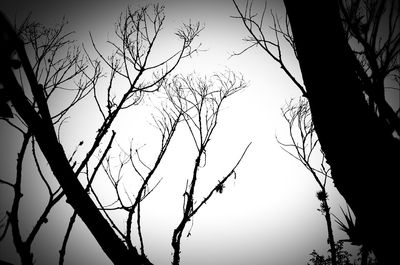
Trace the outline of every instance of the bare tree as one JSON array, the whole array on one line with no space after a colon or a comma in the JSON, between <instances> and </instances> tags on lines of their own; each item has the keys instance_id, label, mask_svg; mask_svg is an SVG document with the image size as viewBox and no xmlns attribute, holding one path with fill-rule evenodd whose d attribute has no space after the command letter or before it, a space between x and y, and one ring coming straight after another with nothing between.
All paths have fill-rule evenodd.
<instances>
[{"instance_id":1,"label":"bare tree","mask_svg":"<svg viewBox=\"0 0 400 265\"><path fill-rule=\"evenodd\" d=\"M296 103L290 102L282 109L282 113L289 127L290 143L288 144L278 141L284 150L301 163L311 174L317 183L321 190L317 193L317 197L321 202L321 206L320 211L325 217L328 233L328 244L330 245L331 259L332 264L336 264L336 251L329 206L327 201L328 197L326 190L326 182L330 175L329 166L326 164L325 157L321 151L322 159L319 168L315 167L312 162L312 157L316 155L315 149L318 145L318 141L312 121L309 105L306 99L307 93L305 88L295 77L291 72L285 62L283 51L281 46L283 41L289 44L292 49L295 56L297 57L296 51L287 16L283 27L277 15L271 9L270 16L272 17L273 25L269 26L265 24L265 17L267 13L267 0L260 15L254 10L252 2L246 1L246 5L243 11L234 0L233 2L239 15L234 17L242 20L244 26L248 31L250 35L243 40L249 43L248 47L238 53L234 53L234 56L241 55L249 49L258 46L262 48L273 60L279 64L282 69L301 92L305 98L300 100ZM273 39L268 38L271 33ZM270 33L266 33L269 29Z\"/></svg>"},{"instance_id":2,"label":"bare tree","mask_svg":"<svg viewBox=\"0 0 400 265\"><path fill-rule=\"evenodd\" d=\"M320 148L312 121L310 109L307 99L300 98L296 103L292 99L282 110L282 114L288 125L290 139L290 143L284 143L277 139L283 150L300 162L309 171L320 188L316 195L321 202L319 211L324 215L327 227L328 235L328 244L331 246L329 252L332 254L324 261L329 261L330 264L342 264L343 260L338 253L338 248L340 243L340 250L342 252L343 242L349 242L353 245L360 246L360 250L361 260L360 264L363 265L375 262L369 256L371 250L367 246L363 245L359 232L352 217L352 213L347 205L347 213L341 208L342 213L345 221L343 221L330 211L328 200L328 194L326 188L327 181L332 179L329 166L326 161L324 154ZM348 238L335 241L333 231L332 220L331 216L333 216L340 229L347 234ZM319 163L314 163L319 160Z\"/></svg>"},{"instance_id":3,"label":"bare tree","mask_svg":"<svg viewBox=\"0 0 400 265\"><path fill-rule=\"evenodd\" d=\"M110 182L114 190L115 198L111 204L105 205L95 191L91 186L91 191L101 209L105 214L114 227L130 248L135 248L132 240L133 226L136 222L137 235L140 242L140 254L145 257L145 252L143 236L141 225L141 218L140 211L141 203L145 198L151 194L161 181L160 178L153 187L150 183L166 152L172 138L176 130L182 114L173 112L163 108L160 112L160 117L154 119L155 123L160 133L161 143L158 153L151 167L140 157L140 148L134 149L132 141L128 152L122 149L118 157L117 170L114 170L110 156L107 157L102 167ZM120 230L113 220L107 213L111 211L121 211L126 213L126 219L125 228ZM135 176L139 178L140 184L137 190L133 190L124 184L124 175ZM126 166L130 166L130 171L123 170ZM136 221L134 219L136 213Z\"/></svg>"},{"instance_id":4,"label":"bare tree","mask_svg":"<svg viewBox=\"0 0 400 265\"><path fill-rule=\"evenodd\" d=\"M245 149L240 158L230 171L218 181L214 187L209 192L200 202L196 204L196 185L199 180L199 173L200 169L206 166L207 158L207 147L210 142L213 133L218 123L218 119L221 109L222 104L226 99L245 87L246 85L242 77L237 75L230 71L225 72L227 73L216 74L209 78L200 78L193 75L185 76L175 76L167 86L168 95L176 110L182 114L182 118L190 132L196 148L196 156L191 177L187 180L185 190L183 195L184 199L183 206L183 215L178 225L175 229L172 236L173 258L172 264L177 265L180 263L181 244L181 239L188 222L193 221L194 216L207 202L215 192L223 193L226 181L233 176L236 178L236 169L250 145L250 143ZM190 236L190 229L187 235Z\"/></svg>"},{"instance_id":5,"label":"bare tree","mask_svg":"<svg viewBox=\"0 0 400 265\"><path fill-rule=\"evenodd\" d=\"M330 208L328 204L328 194L326 188L327 181L330 177L331 179L329 166L326 163L325 157L322 151L318 152L318 141L312 121L311 114L307 100L301 97L298 102L294 102L291 100L282 110L282 114L289 127L290 143L283 143L278 140L282 148L289 154L297 160L302 163L305 168L310 172L320 189L316 194L321 203L319 211L324 215L327 227L328 235L328 239L327 241L330 247L331 258L330 259L332 265L337 265L336 249L331 217ZM318 167L314 165L316 159L318 154L321 154L320 162Z\"/></svg>"},{"instance_id":6,"label":"bare tree","mask_svg":"<svg viewBox=\"0 0 400 265\"><path fill-rule=\"evenodd\" d=\"M92 90L90 82L96 82L99 76L97 68L87 82L83 81L86 65L80 49L73 46L73 41L69 39L71 33L64 33L66 23L64 19L59 26L50 29L31 21L29 17L24 21L17 33L21 40L17 40L5 34L13 34L12 29L2 15L1 20L4 49L2 55L2 59L11 61L11 67L17 75L15 77L8 73L9 69L2 69L2 85L3 103L7 105L7 101L12 100L12 93L21 93L15 96L21 97L24 102L29 104L32 112L39 112L39 101L42 111L40 119L49 119L54 127L59 129L69 109L88 95ZM47 218L51 210L65 194L60 187L53 188L43 170L37 154L37 140L32 129L23 118L22 114L10 112L7 116L2 115L2 120L22 135L23 140L18 156L14 181L1 180L1 182L11 187L15 193L11 209L8 215L5 233L10 224L15 247L21 258L22 264L33 264L31 249L33 243L42 226L47 222ZM24 158L30 142L32 154L38 174L48 193L48 201L32 229L26 238L22 237L19 210L22 197L23 168ZM64 85L72 80L78 80L77 89L70 89L72 100L52 115L48 112L47 102L59 90L65 89ZM41 90L41 96L35 91L41 99L37 99L34 94L30 99L28 94L22 94L22 90L27 86L27 83L34 85ZM28 57L32 59L34 63L30 64ZM10 92L13 88L20 90ZM17 55L13 49L17 49ZM3 68L8 67L4 63ZM22 75L26 74L26 80ZM15 87L9 87L12 83ZM6 105L11 112L10 106ZM17 42L12 45L12 41Z\"/></svg>"},{"instance_id":7,"label":"bare tree","mask_svg":"<svg viewBox=\"0 0 400 265\"><path fill-rule=\"evenodd\" d=\"M5 228L11 226L14 242L23 264L33 264L31 245L40 228L47 221L46 217L52 208L64 195L75 212L71 220L60 254L60 263L63 263L66 242L76 215L81 218L105 253L114 264L150 264L143 251L139 253L129 242L130 233L122 236L110 220L99 211L98 206L89 193L91 184L106 156L95 159L94 155L103 141L117 116L123 110L140 103L143 95L157 91L165 77L171 73L183 58L187 57L198 50L191 45L201 30L199 24L186 24L176 34L182 43L181 47L161 61L150 64L149 58L152 54L164 21L164 8L158 5L134 10L130 8L120 17L115 33L119 42L110 42L116 51L110 56L103 56L92 39L92 44L101 60L93 59L88 50L71 46L71 33L64 34L63 29L64 23L54 29L48 29L37 23L26 21L19 30L15 30L2 13L0 17L1 57L0 71L1 95L1 107L7 111L1 113L2 120L23 134L24 139L17 161L17 172L14 182L2 178L1 183L14 188L14 199L12 208L7 218ZM47 180L51 177L41 173L40 159L35 159L37 170L49 193L49 203L27 239L23 239L19 230L18 207L21 202L22 163L30 138L35 157L37 144L61 188L53 189ZM74 152L69 158L63 148L58 132L68 112L89 94L93 96L102 119L93 142L87 146L88 152L80 162L73 162ZM66 90L73 95L71 101L59 109L49 108L49 102L61 90ZM145 179L134 204L124 207L130 218L146 194L147 183ZM108 85L104 90L100 88L99 79L108 78ZM114 85L115 80L125 80L124 86L119 85L117 90ZM103 63L109 70L109 75L105 75L101 67ZM80 180L81 176L86 176L87 184L85 188ZM108 141L108 147L112 144L115 135L114 131ZM169 132L163 140L163 146L167 145ZM170 127L164 129L173 130L173 122ZM76 151L84 144L80 142ZM166 151L162 147L160 156ZM111 149L107 147L104 153Z\"/></svg>"},{"instance_id":8,"label":"bare tree","mask_svg":"<svg viewBox=\"0 0 400 265\"><path fill-rule=\"evenodd\" d=\"M242 77L230 71L202 79L193 74L185 77L181 75L171 76L172 72L182 59L189 57L199 49L192 43L202 29L199 24L186 24L175 34L182 43L180 48L156 62L153 57L165 19L163 6L155 5L136 9L129 8L120 16L115 29L115 39L108 42L114 51L109 55L103 53L91 35L91 48L74 46L71 33L64 33L65 19L58 27L51 29L27 19L17 31L10 25L4 15L0 15L1 51L0 80L1 88L0 114L2 122L21 133L23 141L17 158L16 175L12 180L1 176L0 182L13 189L14 195L10 211L2 220L1 241L11 228L12 238L22 264L34 264L32 244L40 230L48 221L48 216L54 207L64 196L73 209L60 247L58 264L64 264L70 236L78 217L83 221L104 252L114 264L151 264L146 252L141 210L142 203L155 189L162 180L155 177L179 124L185 125L197 151L192 177L187 183L184 195L183 216L173 234L174 264L179 264L181 238L187 224L215 193L222 193L228 179L236 176L236 169L242 160L250 144L245 149L235 165L213 185L200 202L196 203L198 172L206 163L206 148L216 127L222 103L229 97L247 86ZM114 142L118 133L115 122L123 111L139 106L144 100L163 95L167 101L153 107L159 112L153 115L153 123L159 132L160 144L152 159L142 157L143 147L135 148L132 139L128 148L120 146L116 149ZM19 211L22 201L22 186L25 173L22 169L29 146L39 176L48 194L48 202L29 235L25 239L21 230L21 216ZM61 138L62 126L73 110L83 103L84 98L92 101L100 120L92 143L80 140L70 154ZM59 93L66 93L71 100L60 106L50 104ZM95 184L100 177L106 177L109 189L105 192ZM47 163L51 170L45 168Z\"/></svg>"},{"instance_id":9,"label":"bare tree","mask_svg":"<svg viewBox=\"0 0 400 265\"><path fill-rule=\"evenodd\" d=\"M381 264L390 264L396 261L396 249L389 238L398 233L400 227L395 223L391 212L395 205L395 188L389 183L397 176L400 145L399 140L399 107L388 101L390 91L398 91L399 51L400 32L399 21L399 1L323 1L309 1L305 4L294 1L284 1L287 13L286 25L281 27L275 15L272 33L276 39L272 41L268 40L266 30L263 26L265 10L258 16L252 10L252 4L247 4L244 11L234 2L243 23L250 35L250 47L260 45L285 71L309 102L314 126L331 171L335 185L352 209L356 217L357 226L364 244L373 250ZM299 61L304 87L287 71L282 59L281 40L287 41L293 48L295 56ZM324 25L324 28L316 28L316 25Z\"/></svg>"},{"instance_id":10,"label":"bare tree","mask_svg":"<svg viewBox=\"0 0 400 265\"><path fill-rule=\"evenodd\" d=\"M234 0L232 1L238 13L238 16L232 16L233 18L241 20L249 35L243 40L249 45L241 51L233 53L233 56L241 55L250 49L255 47L259 47L263 50L275 61L294 84L301 91L302 95L306 97L307 93L306 90L299 80L296 79L286 62L284 57L288 54L282 50L282 44L285 43L291 47L295 57L297 58L297 54L287 16L286 16L284 25L282 26L281 21L276 13L271 10L270 13L273 25L269 25L265 23L267 12L267 2L266 0L261 14L254 10L253 3L252 1L246 1L246 4L243 10Z\"/></svg>"}]
</instances>

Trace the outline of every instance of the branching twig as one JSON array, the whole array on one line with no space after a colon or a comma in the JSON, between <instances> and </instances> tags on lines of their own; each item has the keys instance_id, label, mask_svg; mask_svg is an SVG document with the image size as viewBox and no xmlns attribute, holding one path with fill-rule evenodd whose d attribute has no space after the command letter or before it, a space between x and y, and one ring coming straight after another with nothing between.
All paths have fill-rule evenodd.
<instances>
[{"instance_id":1,"label":"branching twig","mask_svg":"<svg viewBox=\"0 0 400 265\"><path fill-rule=\"evenodd\" d=\"M244 11L239 7L235 0L232 0L239 15L240 16L232 16L233 18L240 19L248 32L251 35L243 40L250 43L248 47L237 53L234 53L233 56L241 55L252 47L259 46L275 61L279 64L281 68L290 79L299 89L304 97L307 97L306 89L300 83L289 70L283 60L279 35L282 35L292 48L295 55L298 56L293 42L289 25L286 19L286 26L284 32L277 17L271 12L271 16L273 20L273 25L271 28L275 36L275 40L273 41L268 40L264 31L263 23L265 16L267 7L266 0L263 11L258 21L256 19L258 14L254 14L252 8L252 1L246 1L246 5Z\"/></svg>"},{"instance_id":2,"label":"branching twig","mask_svg":"<svg viewBox=\"0 0 400 265\"><path fill-rule=\"evenodd\" d=\"M219 182L205 199L197 206L195 206L195 196L196 186L198 179L198 173L200 168L206 166L206 149L211 139L211 137L218 123L218 117L221 110L221 106L225 99L247 86L242 77L229 70L221 74L215 74L210 78L199 78L193 75L183 76L175 76L170 82L166 84L166 90L169 98L177 112L182 113L182 117L189 130L197 150L197 154L195 160L191 179L188 178L184 194L183 216L178 225L174 230L172 237L173 256L173 260L172 264L177 265L180 263L180 259L181 237L188 222L193 221L193 216L207 200L209 200L214 191L221 191L225 182L230 176L234 174L237 164L228 175ZM200 165L203 158L204 164Z\"/></svg>"},{"instance_id":3,"label":"branching twig","mask_svg":"<svg viewBox=\"0 0 400 265\"><path fill-rule=\"evenodd\" d=\"M330 245L331 259L331 264L336 265L337 263L337 256L334 237L332 227L330 208L328 204L328 195L326 189L326 180L331 177L329 174L330 170L326 168L326 163L324 154L321 150L322 160L319 169L312 165L313 161L313 155L315 152L318 142L312 121L311 112L307 99L300 98L297 104L290 101L285 108L282 109L282 114L286 121L289 127L289 132L291 143L287 144L282 143L277 139L281 146L281 148L303 164L304 167L310 172L320 189L317 193L317 197L321 202L319 211L324 215L327 226L328 234L328 244Z\"/></svg>"}]
</instances>

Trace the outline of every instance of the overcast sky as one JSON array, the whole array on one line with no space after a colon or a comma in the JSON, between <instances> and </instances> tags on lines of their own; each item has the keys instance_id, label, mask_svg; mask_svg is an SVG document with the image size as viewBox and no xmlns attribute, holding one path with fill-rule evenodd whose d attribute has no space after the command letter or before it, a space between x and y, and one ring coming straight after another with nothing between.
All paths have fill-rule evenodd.
<instances>
[{"instance_id":1,"label":"overcast sky","mask_svg":"<svg viewBox=\"0 0 400 265\"><path fill-rule=\"evenodd\" d=\"M243 50L247 44L242 39L248 36L240 20L232 18L237 13L231 0L216 0L194 1L173 0L164 2L166 18L161 43L171 45L179 45L179 41L173 33L184 23L199 21L205 27L197 41L205 51L194 55L191 59L184 61L175 73L195 71L202 75L229 69L242 73L249 86L228 100L221 113L220 121L207 153L208 164L202 173L205 179L198 193L200 200L224 172L228 172L235 163L248 143L253 143L238 169L236 180L229 181L223 194L216 194L195 217L190 238L182 239L182 264L271 264L275 265L306 264L313 248L324 254L328 247L325 220L318 210L320 204L315 195L319 187L311 176L301 165L282 150L276 140L277 135L282 141L289 140L288 131L280 110L289 100L300 96L300 91L294 86L275 62L259 48L254 48L239 56L230 57L233 53ZM164 178L155 191L142 205L143 227L144 238L148 257L155 264L170 264L172 250L170 243L173 230L181 218L182 193L194 162L189 149L193 150L192 143L185 138L183 129L173 140L165 162L161 167L157 176ZM75 31L74 39L90 48L89 31L93 35L101 50L106 54L110 52L105 42L113 38L114 23L129 3L136 8L150 1L5 1L0 4L1 10L13 19L15 13L20 20L32 10L32 17L47 25L54 25L64 16L69 20L68 29ZM62 238L71 210L67 207L58 207L51 216L36 245L34 254L38 264L55 263ZM91 143L90 137L97 131L99 118L89 107L94 105L88 104L77 108L63 128L61 138L67 152L71 152L80 140ZM67 264L111 264L82 223L78 221L72 233L66 260ZM137 146L150 143L154 137L148 123L149 113L140 113L136 111L121 115L115 128L120 131L116 142L123 146L133 137ZM32 195L23 209L27 220L41 207L36 195ZM341 216L339 206L346 207L337 193L330 189L330 205L334 214ZM300 81L298 66L288 49L285 63ZM285 16L281 1L268 1L268 7L279 15ZM263 8L264 1L254 1L254 10ZM335 227L336 239L343 239L344 235ZM10 137L1 143L11 149ZM7 250L3 243L0 249L1 255ZM238 1L243 7L244 1ZM59 105L64 98L59 98ZM16 160L11 158L10 163ZM3 159L2 166L6 165Z\"/></svg>"}]
</instances>

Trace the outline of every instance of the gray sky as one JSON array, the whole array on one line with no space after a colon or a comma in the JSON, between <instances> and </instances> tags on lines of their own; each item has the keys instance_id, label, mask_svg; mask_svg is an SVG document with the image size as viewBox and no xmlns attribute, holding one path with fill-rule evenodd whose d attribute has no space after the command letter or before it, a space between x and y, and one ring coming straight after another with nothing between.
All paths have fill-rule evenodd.
<instances>
[{"instance_id":1,"label":"gray sky","mask_svg":"<svg viewBox=\"0 0 400 265\"><path fill-rule=\"evenodd\" d=\"M247 143L253 143L237 171L237 180L229 181L223 195L216 194L196 216L191 237L182 239L182 264L272 264L276 265L306 264L313 248L325 254L328 247L325 220L318 210L319 202L315 196L318 186L305 169L281 149L274 136L288 141L288 130L279 110L290 98L299 97L300 93L275 62L259 48L254 48L239 56L229 57L235 52L241 51L247 45L242 39L247 35L240 21L230 17L238 15L231 0L185 1L173 0L164 2L166 9L166 21L161 41L163 45L180 45L173 32L184 23L200 21L205 27L198 40L206 51L202 52L183 62L174 73L195 71L203 75L223 70L227 67L242 74L249 83L249 87L229 99L221 114L220 122L207 154L208 164L203 173L205 179L215 176L214 181L204 180L203 189L199 189L199 198L207 193L212 184L236 162ZM148 256L154 264L170 264L172 250L170 243L173 230L181 218L182 192L194 161L190 156L190 144L182 133L175 137L165 162L157 175L164 178L157 190L143 204L142 209L144 237ZM139 6L149 1L6 1L0 4L1 8L11 19L16 12L19 20L32 10L32 17L45 24L54 24L64 16L69 20L68 29L74 30L77 41L89 47L89 30L105 55L110 53L105 41L113 38L113 27L117 18L127 5ZM65 228L71 211L68 207L60 206L55 209L35 246L37 264L55 263ZM110 263L82 223L78 220L71 236L66 260L67 264L106 264ZM67 152L72 152L77 143L84 139L89 142L98 127L97 119L88 104L77 108L65 125L61 137ZM149 126L147 120L150 116L141 112L130 112L118 119L115 128L121 131L118 135L118 144L126 144L133 136L138 146L152 141L156 135ZM25 204L27 228L41 204L37 194L28 196ZM330 203L334 214L341 217L339 206L346 206L335 191L330 191ZM288 49L285 54L287 65L300 80L298 66ZM283 16L282 2L269 0L268 7ZM263 1L254 1L254 8L263 8ZM344 235L335 228L336 239L343 239ZM0 245L0 252L5 254L6 246ZM189 155L181 154L187 150Z\"/></svg>"}]
</instances>

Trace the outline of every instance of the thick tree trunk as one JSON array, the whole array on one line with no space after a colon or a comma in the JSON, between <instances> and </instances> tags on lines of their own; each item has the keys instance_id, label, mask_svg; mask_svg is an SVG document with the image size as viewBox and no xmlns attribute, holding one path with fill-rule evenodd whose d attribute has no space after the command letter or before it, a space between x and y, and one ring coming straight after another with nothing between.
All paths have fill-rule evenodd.
<instances>
[{"instance_id":1,"label":"thick tree trunk","mask_svg":"<svg viewBox=\"0 0 400 265\"><path fill-rule=\"evenodd\" d=\"M355 73L352 56L354 56L346 40L339 14L337 1L333 0L325 1L310 1L284 0L291 26L304 82L306 88L315 127L323 150L330 165L335 185L355 213L357 225L362 242L373 250L381 264L393 264L397 255L399 227L395 212L398 207L396 194L398 189L395 184L400 174L400 149L399 142L388 133L381 122L367 105L362 91L362 87Z\"/></svg>"},{"instance_id":2,"label":"thick tree trunk","mask_svg":"<svg viewBox=\"0 0 400 265\"><path fill-rule=\"evenodd\" d=\"M107 256L111 259L114 264L144 264L144 262L136 251L129 251L123 243L118 237L87 194L75 175L70 165L62 147L58 142L54 129L49 123L45 123L42 119L35 115L33 110L18 87L16 81L13 89L17 89L12 94L12 101L15 108L19 114L25 121L35 137L55 176L66 194L67 201L76 211L78 215L86 225L101 247ZM19 89L20 93L16 93Z\"/></svg>"},{"instance_id":3,"label":"thick tree trunk","mask_svg":"<svg viewBox=\"0 0 400 265\"><path fill-rule=\"evenodd\" d=\"M22 62L25 72L29 72L31 66L26 56L22 41L20 41L10 25L3 15L0 13L0 48L0 80L16 111L24 121L36 139L45 157L51 168L54 175L60 184L66 195L67 201L74 209L90 231L105 253L114 264L150 264L147 258L140 256L135 249L129 249L116 234L110 225L97 208L79 181L72 168L65 154L62 146L58 141L51 119L40 108L40 103L47 109L47 102L40 102L40 98L35 95L43 92L38 84L36 80L29 80L32 91L39 106L40 111L37 113L28 100L14 75L13 70L9 62L10 52L16 50Z\"/></svg>"}]
</instances>

